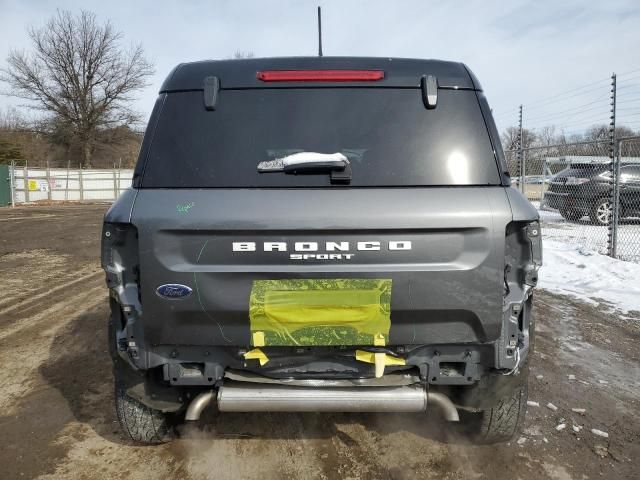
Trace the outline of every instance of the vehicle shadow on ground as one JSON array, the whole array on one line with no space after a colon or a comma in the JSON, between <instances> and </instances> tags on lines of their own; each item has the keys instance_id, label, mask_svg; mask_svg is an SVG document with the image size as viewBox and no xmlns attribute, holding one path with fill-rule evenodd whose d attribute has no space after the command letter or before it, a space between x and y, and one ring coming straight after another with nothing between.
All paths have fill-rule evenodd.
<instances>
[{"instance_id":1,"label":"vehicle shadow on ground","mask_svg":"<svg viewBox=\"0 0 640 480\"><path fill-rule=\"evenodd\" d=\"M88 425L100 436L114 443L130 444L120 434L115 413L111 361L107 349L107 330L108 306L106 302L77 317L57 333L51 344L49 360L40 366L40 373L47 382L61 393L66 400L73 416L77 421Z\"/></svg>"},{"instance_id":2,"label":"vehicle shadow on ground","mask_svg":"<svg viewBox=\"0 0 640 480\"><path fill-rule=\"evenodd\" d=\"M337 437L346 445L353 445L358 442L353 439L342 428L357 425L372 433L383 436L396 433L407 432L426 439L442 443L468 443L468 439L460 430L458 426L440 419L435 409L429 414L369 413L221 413L206 410L199 423L191 425L187 424L178 426L178 433L182 438L215 439L225 439L252 438L276 440L328 439Z\"/></svg>"}]
</instances>

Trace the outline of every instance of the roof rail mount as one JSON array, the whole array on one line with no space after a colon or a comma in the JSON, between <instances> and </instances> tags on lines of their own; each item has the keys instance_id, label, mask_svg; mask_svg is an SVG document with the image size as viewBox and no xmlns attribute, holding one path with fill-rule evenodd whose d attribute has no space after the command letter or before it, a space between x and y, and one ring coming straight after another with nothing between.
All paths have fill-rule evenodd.
<instances>
[{"instance_id":1,"label":"roof rail mount","mask_svg":"<svg viewBox=\"0 0 640 480\"><path fill-rule=\"evenodd\" d=\"M437 105L438 91L438 84L437 77L433 75L423 75L421 78L421 84L422 96L424 104L427 109L435 109Z\"/></svg>"}]
</instances>

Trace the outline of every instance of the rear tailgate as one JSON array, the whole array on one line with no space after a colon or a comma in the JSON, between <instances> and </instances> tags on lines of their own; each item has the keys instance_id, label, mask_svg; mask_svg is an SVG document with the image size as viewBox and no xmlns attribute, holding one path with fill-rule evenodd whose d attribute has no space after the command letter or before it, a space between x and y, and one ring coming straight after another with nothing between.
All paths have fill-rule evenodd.
<instances>
[{"instance_id":1,"label":"rear tailgate","mask_svg":"<svg viewBox=\"0 0 640 480\"><path fill-rule=\"evenodd\" d=\"M390 344L422 344L483 342L496 340L501 330L505 233L506 224L511 221L511 211L503 186L475 187L460 187L337 189L140 189L132 216L139 233L141 285L145 338L153 345L251 345L249 309L251 291L255 280L302 279L390 279L392 283ZM193 288L193 294L180 300L164 298L155 292L162 284L180 284ZM327 251L325 242L348 242L349 251L332 251ZM265 251L264 241L286 245L287 251ZM303 242L304 252L295 252L295 242ZM233 249L234 242L250 246Z\"/></svg>"}]
</instances>

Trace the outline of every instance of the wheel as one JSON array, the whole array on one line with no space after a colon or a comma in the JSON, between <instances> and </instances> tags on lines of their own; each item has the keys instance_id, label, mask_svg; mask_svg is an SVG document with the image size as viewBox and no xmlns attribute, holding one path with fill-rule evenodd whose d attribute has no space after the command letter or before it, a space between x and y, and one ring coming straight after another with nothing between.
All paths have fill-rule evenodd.
<instances>
[{"instance_id":1,"label":"wheel","mask_svg":"<svg viewBox=\"0 0 640 480\"><path fill-rule=\"evenodd\" d=\"M115 397L117 414L120 426L123 432L136 443L145 444L158 444L166 442L171 439L171 429L169 425L167 415L157 410L152 409L144 405L126 394L125 389L116 382Z\"/></svg>"},{"instance_id":2,"label":"wheel","mask_svg":"<svg viewBox=\"0 0 640 480\"><path fill-rule=\"evenodd\" d=\"M570 209L563 208L559 210L559 212L564 219L571 221L576 221L583 217L583 214L580 213Z\"/></svg>"},{"instance_id":3,"label":"wheel","mask_svg":"<svg viewBox=\"0 0 640 480\"><path fill-rule=\"evenodd\" d=\"M520 431L525 419L528 391L526 383L514 391L510 396L502 398L493 408L474 413L462 412L461 420L464 433L469 437L472 442L479 444L491 444L509 441Z\"/></svg>"},{"instance_id":4,"label":"wheel","mask_svg":"<svg viewBox=\"0 0 640 480\"><path fill-rule=\"evenodd\" d=\"M611 219L612 211L612 207L611 202L609 198L601 198L592 206L591 211L589 217L593 224L604 226L609 225Z\"/></svg>"},{"instance_id":5,"label":"wheel","mask_svg":"<svg viewBox=\"0 0 640 480\"><path fill-rule=\"evenodd\" d=\"M172 430L169 425L168 415L148 407L126 394L126 376L123 370L129 368L119 356L117 352L115 328L113 316L111 316L108 325L109 351L114 363L113 373L115 380L115 403L118 420L123 433L136 443L145 444L159 444L170 440Z\"/></svg>"}]
</instances>

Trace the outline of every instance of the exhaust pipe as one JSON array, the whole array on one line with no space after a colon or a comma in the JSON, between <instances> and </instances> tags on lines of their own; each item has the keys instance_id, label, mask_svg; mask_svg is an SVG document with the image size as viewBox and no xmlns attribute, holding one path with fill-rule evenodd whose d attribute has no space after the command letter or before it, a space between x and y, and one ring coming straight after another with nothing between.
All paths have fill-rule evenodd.
<instances>
[{"instance_id":1,"label":"exhaust pipe","mask_svg":"<svg viewBox=\"0 0 640 480\"><path fill-rule=\"evenodd\" d=\"M202 412L211 402L214 398L215 394L215 391L207 391L199 394L192 400L187 409L185 416L185 421L195 421L199 420Z\"/></svg>"},{"instance_id":2,"label":"exhaust pipe","mask_svg":"<svg viewBox=\"0 0 640 480\"><path fill-rule=\"evenodd\" d=\"M458 412L455 406L447 396L441 393L437 392L427 392L428 402L433 403L439 407L446 421L456 422L460 421Z\"/></svg>"},{"instance_id":3,"label":"exhaust pipe","mask_svg":"<svg viewBox=\"0 0 640 480\"><path fill-rule=\"evenodd\" d=\"M217 405L220 412L400 412L405 413L426 411L428 404L433 403L439 407L447 421L459 421L459 416L455 406L447 396L437 392L428 392L420 386L368 387L342 388L315 388L273 385L264 385L252 383L227 383L217 391ZM185 419L192 421L198 420L203 410L214 400L215 391L207 391L196 396L187 409Z\"/></svg>"}]
</instances>

